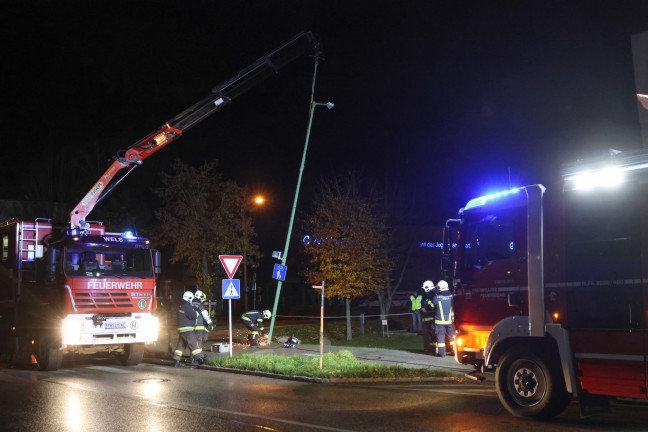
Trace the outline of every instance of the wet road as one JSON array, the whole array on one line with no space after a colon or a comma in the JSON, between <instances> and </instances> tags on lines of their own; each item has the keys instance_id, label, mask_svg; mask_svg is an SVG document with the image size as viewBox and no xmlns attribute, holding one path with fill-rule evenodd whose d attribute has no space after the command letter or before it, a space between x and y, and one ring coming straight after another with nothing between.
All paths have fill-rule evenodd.
<instances>
[{"instance_id":1,"label":"wet road","mask_svg":"<svg viewBox=\"0 0 648 432\"><path fill-rule=\"evenodd\" d=\"M122 367L110 360L69 366L56 372L48 372L0 369L0 411L3 431L177 431L200 430L247 431L259 430L294 431L520 431L648 431L648 407L633 405L616 405L612 413L585 419L579 419L577 403L573 403L565 414L551 422L538 422L512 417L502 408L491 385L439 383L412 384L358 384L350 385L314 384L202 370L144 364L134 367Z\"/></svg>"}]
</instances>

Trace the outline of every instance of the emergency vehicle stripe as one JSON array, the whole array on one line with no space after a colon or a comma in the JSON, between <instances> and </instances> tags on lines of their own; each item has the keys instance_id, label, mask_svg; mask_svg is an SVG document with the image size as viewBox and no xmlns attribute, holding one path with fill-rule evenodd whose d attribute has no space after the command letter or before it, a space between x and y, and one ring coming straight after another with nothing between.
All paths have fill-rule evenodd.
<instances>
[{"instance_id":1,"label":"emergency vehicle stripe","mask_svg":"<svg viewBox=\"0 0 648 432\"><path fill-rule=\"evenodd\" d=\"M595 359L614 360L637 361L646 361L648 357L640 355L627 355L619 354L597 353L575 353L575 358L586 359Z\"/></svg>"},{"instance_id":2,"label":"emergency vehicle stripe","mask_svg":"<svg viewBox=\"0 0 648 432\"><path fill-rule=\"evenodd\" d=\"M583 281L574 281L570 282L564 281L546 283L544 288L561 288L576 287L599 286L604 286L635 285L648 283L648 278L637 279L628 279L611 281L609 280ZM526 286L519 286L489 287L480 286L482 287L474 287L469 290L476 293L483 292L488 292L495 290L498 292L521 291L525 291L529 288Z\"/></svg>"}]
</instances>

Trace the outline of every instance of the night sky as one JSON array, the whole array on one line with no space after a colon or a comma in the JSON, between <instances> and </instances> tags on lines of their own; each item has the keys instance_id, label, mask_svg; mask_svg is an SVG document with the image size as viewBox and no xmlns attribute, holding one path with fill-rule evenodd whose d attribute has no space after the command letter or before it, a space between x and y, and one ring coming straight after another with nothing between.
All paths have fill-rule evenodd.
<instances>
[{"instance_id":1,"label":"night sky","mask_svg":"<svg viewBox=\"0 0 648 432\"><path fill-rule=\"evenodd\" d=\"M85 192L109 164L108 159L208 94L212 88L302 31L311 30L322 40L325 57L318 70L315 101L336 103L333 110L316 109L302 191L307 198L320 176L356 170L380 187L398 184L421 205L416 207L435 224L451 216L470 198L499 188L548 181L559 173L560 163L600 154L611 147L622 150L638 148L640 141L630 36L648 30L648 0L580 1L275 1L132 1L4 2L2 6L2 142L0 199L21 199L21 186L29 181L36 160L57 156L69 162L81 157L78 152L93 149L99 156L79 178ZM227 177L266 193L277 208L290 211L307 127L313 59L306 56L283 68L278 75L255 87L146 162L123 185L148 193L160 170L168 170L171 159L178 157L191 164L216 158Z\"/></svg>"}]
</instances>

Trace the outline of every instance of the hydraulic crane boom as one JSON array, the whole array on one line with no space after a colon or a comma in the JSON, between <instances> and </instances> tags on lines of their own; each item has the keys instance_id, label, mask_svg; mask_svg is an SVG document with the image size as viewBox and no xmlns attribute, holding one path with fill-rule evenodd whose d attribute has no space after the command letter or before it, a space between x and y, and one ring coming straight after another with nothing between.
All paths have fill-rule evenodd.
<instances>
[{"instance_id":1,"label":"hydraulic crane boom","mask_svg":"<svg viewBox=\"0 0 648 432\"><path fill-rule=\"evenodd\" d=\"M320 43L311 32L302 32L270 53L262 57L230 79L216 86L208 96L165 123L158 129L150 133L123 151L118 152L113 158L113 162L72 211L70 215L70 228L87 229L85 219L95 206L109 194L120 182L147 158L181 136L185 132L228 104L234 99L268 77L277 73L280 68L311 50L317 58L320 54ZM125 168L129 169L122 173Z\"/></svg>"}]
</instances>

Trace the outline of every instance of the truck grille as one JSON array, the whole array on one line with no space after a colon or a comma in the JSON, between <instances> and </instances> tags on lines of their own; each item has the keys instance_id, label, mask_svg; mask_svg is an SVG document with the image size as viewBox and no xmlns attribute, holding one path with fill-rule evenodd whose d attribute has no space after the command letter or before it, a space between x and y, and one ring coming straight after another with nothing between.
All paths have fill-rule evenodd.
<instances>
[{"instance_id":1,"label":"truck grille","mask_svg":"<svg viewBox=\"0 0 648 432\"><path fill-rule=\"evenodd\" d=\"M133 305L129 296L128 293L122 292L96 293L90 293L76 292L74 295L74 300L78 309L103 309L110 308L114 309L131 308Z\"/></svg>"}]
</instances>

